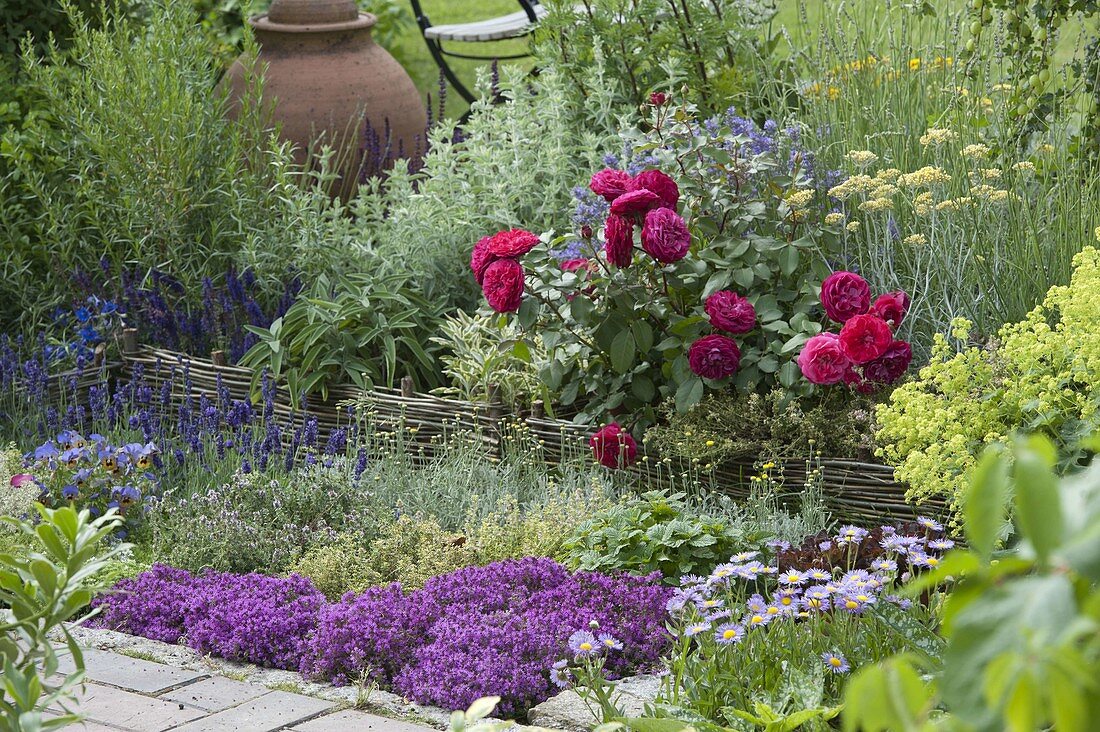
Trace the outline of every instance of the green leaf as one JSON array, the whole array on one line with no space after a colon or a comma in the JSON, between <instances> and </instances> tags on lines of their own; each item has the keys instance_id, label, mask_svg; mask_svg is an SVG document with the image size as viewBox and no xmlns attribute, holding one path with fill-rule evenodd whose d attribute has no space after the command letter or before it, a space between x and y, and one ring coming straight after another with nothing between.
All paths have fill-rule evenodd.
<instances>
[{"instance_id":1,"label":"green leaf","mask_svg":"<svg viewBox=\"0 0 1100 732\"><path fill-rule=\"evenodd\" d=\"M909 656L900 655L860 669L852 676L845 689L842 728L845 732L891 732L914 729L932 705L932 690L924 681Z\"/></svg>"},{"instance_id":2,"label":"green leaf","mask_svg":"<svg viewBox=\"0 0 1100 732\"><path fill-rule=\"evenodd\" d=\"M1056 550L1064 539L1064 522L1057 478L1052 470L1049 455L1052 446L1048 439L1038 436L1032 436L1017 451L1014 474L1017 521L1022 533L1028 540L1035 551L1039 561L1045 563L1052 552Z\"/></svg>"},{"instance_id":3,"label":"green leaf","mask_svg":"<svg viewBox=\"0 0 1100 732\"><path fill-rule=\"evenodd\" d=\"M631 370L635 363L635 342L633 332L629 329L623 329L616 335L611 344L610 355L612 368L619 373L625 373Z\"/></svg>"},{"instance_id":4,"label":"green leaf","mask_svg":"<svg viewBox=\"0 0 1100 732\"><path fill-rule=\"evenodd\" d=\"M637 350L643 356L649 352L653 346L655 338L652 326L647 322L643 320L636 320L630 324Z\"/></svg>"},{"instance_id":5,"label":"green leaf","mask_svg":"<svg viewBox=\"0 0 1100 732\"><path fill-rule=\"evenodd\" d=\"M704 391L704 385L702 379L696 376L694 376L681 383L677 389L675 396L675 405L678 412L682 413L687 411L691 407L697 404L701 401Z\"/></svg>"},{"instance_id":6,"label":"green leaf","mask_svg":"<svg viewBox=\"0 0 1100 732\"><path fill-rule=\"evenodd\" d=\"M984 451L974 471L971 487L964 496L963 515L967 538L970 544L983 560L988 563L1004 525L1009 483L1008 472L1008 460L999 446L993 446Z\"/></svg>"}]
</instances>

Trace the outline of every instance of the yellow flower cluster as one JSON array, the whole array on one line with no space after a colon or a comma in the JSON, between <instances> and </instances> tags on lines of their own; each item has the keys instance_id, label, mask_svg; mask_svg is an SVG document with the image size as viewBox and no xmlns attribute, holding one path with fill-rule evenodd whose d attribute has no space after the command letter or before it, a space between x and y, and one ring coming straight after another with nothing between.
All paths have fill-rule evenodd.
<instances>
[{"instance_id":1,"label":"yellow flower cluster","mask_svg":"<svg viewBox=\"0 0 1100 732\"><path fill-rule=\"evenodd\" d=\"M815 194L813 190L809 189L803 189L792 192L786 196L785 201L792 209L801 209L806 207L813 199Z\"/></svg>"},{"instance_id":2,"label":"yellow flower cluster","mask_svg":"<svg viewBox=\"0 0 1100 732\"><path fill-rule=\"evenodd\" d=\"M868 150L852 150L845 155L846 159L859 167L866 167L874 163L878 160L878 155Z\"/></svg>"},{"instance_id":3,"label":"yellow flower cluster","mask_svg":"<svg viewBox=\"0 0 1100 732\"><path fill-rule=\"evenodd\" d=\"M1100 298L1093 296L1100 287L1100 250L1089 246L1076 256L1070 286L1053 286L1042 303L1019 323L1005 325L998 334L996 348L968 347L956 352L944 335L937 335L930 364L919 371L919 378L896 389L888 402L877 408L879 455L895 467L898 480L909 484L908 498L917 503L942 495L957 512L981 449L1016 431L1040 428L1050 432L1095 419L1100 399ZM965 322L952 325L955 336L967 337Z\"/></svg>"},{"instance_id":4,"label":"yellow flower cluster","mask_svg":"<svg viewBox=\"0 0 1100 732\"><path fill-rule=\"evenodd\" d=\"M964 157L975 159L982 159L988 157L991 151L989 147L983 144L968 144L962 148L961 153Z\"/></svg>"},{"instance_id":5,"label":"yellow flower cluster","mask_svg":"<svg viewBox=\"0 0 1100 732\"><path fill-rule=\"evenodd\" d=\"M1021 161L1016 163L1012 166L1014 170L1019 171L1035 172L1036 168L1035 164L1029 161Z\"/></svg>"},{"instance_id":6,"label":"yellow flower cluster","mask_svg":"<svg viewBox=\"0 0 1100 732\"><path fill-rule=\"evenodd\" d=\"M912 246L919 246L927 244L927 238L924 234L916 233L908 236L903 239L904 244Z\"/></svg>"},{"instance_id":7,"label":"yellow flower cluster","mask_svg":"<svg viewBox=\"0 0 1100 732\"><path fill-rule=\"evenodd\" d=\"M1100 226L1099 226L1095 229L1094 234L1095 238L1099 243L1100 241Z\"/></svg>"},{"instance_id":8,"label":"yellow flower cluster","mask_svg":"<svg viewBox=\"0 0 1100 732\"><path fill-rule=\"evenodd\" d=\"M824 219L824 223L830 226L839 224L843 222L845 218L843 213L833 212L826 215Z\"/></svg>"},{"instance_id":9,"label":"yellow flower cluster","mask_svg":"<svg viewBox=\"0 0 1100 732\"><path fill-rule=\"evenodd\" d=\"M958 135L955 131L944 128L929 128L924 135L919 138L919 141L922 146L940 146L957 140Z\"/></svg>"},{"instance_id":10,"label":"yellow flower cluster","mask_svg":"<svg viewBox=\"0 0 1100 732\"><path fill-rule=\"evenodd\" d=\"M926 166L916 171L899 176L898 183L902 188L907 188L928 187L936 185L945 184L951 182L952 177L941 168L934 166Z\"/></svg>"}]
</instances>

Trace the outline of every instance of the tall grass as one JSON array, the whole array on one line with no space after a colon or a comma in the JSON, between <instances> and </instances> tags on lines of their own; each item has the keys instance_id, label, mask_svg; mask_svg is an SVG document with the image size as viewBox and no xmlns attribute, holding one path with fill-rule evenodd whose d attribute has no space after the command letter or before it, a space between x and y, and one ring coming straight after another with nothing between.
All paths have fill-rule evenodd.
<instances>
[{"instance_id":1,"label":"tall grass","mask_svg":"<svg viewBox=\"0 0 1100 732\"><path fill-rule=\"evenodd\" d=\"M804 4L791 36L797 119L820 168L880 177L894 189L871 184L837 204L848 225L845 256L836 266L860 270L878 291L905 289L915 300L906 329L920 351L958 315L973 320L978 335L991 335L1003 323L1020 319L1039 302L1051 285L1068 283L1072 256L1090 241L1100 218L1100 170L1094 160L1077 153L1070 116L1052 117L1041 131L1021 138L1009 114L1007 100L1012 74L996 34L985 34L971 62L960 61L966 16L951 3L940 1L931 13L916 12L909 6L858 2L841 5L835 19L811 25ZM904 175L929 166L937 167L951 179L934 185L899 185L893 169ZM1068 63L1077 52L1069 39L1060 48L1062 84L1072 84ZM878 158L861 166L847 156L853 151L870 151ZM772 104L790 105L791 95L780 96L774 84L767 92ZM924 137L929 129L946 130L939 145Z\"/></svg>"}]
</instances>

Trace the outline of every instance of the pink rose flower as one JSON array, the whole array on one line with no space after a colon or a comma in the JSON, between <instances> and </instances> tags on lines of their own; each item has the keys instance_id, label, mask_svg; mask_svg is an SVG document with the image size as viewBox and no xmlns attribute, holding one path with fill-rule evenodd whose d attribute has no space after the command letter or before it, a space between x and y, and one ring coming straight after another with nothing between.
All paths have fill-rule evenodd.
<instances>
[{"instance_id":1,"label":"pink rose flower","mask_svg":"<svg viewBox=\"0 0 1100 732\"><path fill-rule=\"evenodd\" d=\"M478 284L481 285L483 280L485 270L489 265L498 258L489 251L489 246L490 237L482 237L475 245L472 251L470 265Z\"/></svg>"},{"instance_id":2,"label":"pink rose flower","mask_svg":"<svg viewBox=\"0 0 1100 732\"><path fill-rule=\"evenodd\" d=\"M895 331L901 324L910 306L910 298L903 290L884 294L875 299L870 309L870 313L877 316L886 322Z\"/></svg>"},{"instance_id":3,"label":"pink rose flower","mask_svg":"<svg viewBox=\"0 0 1100 732\"><path fill-rule=\"evenodd\" d=\"M620 216L632 216L644 213L649 210L657 207L660 203L660 196L646 189L638 189L626 192L614 199L609 210L612 214Z\"/></svg>"},{"instance_id":4,"label":"pink rose flower","mask_svg":"<svg viewBox=\"0 0 1100 732\"><path fill-rule=\"evenodd\" d=\"M482 285L483 293L491 307L498 312L513 312L519 309L524 291L524 271L519 262L513 259L500 259L490 264L485 271Z\"/></svg>"},{"instance_id":5,"label":"pink rose flower","mask_svg":"<svg viewBox=\"0 0 1100 732\"><path fill-rule=\"evenodd\" d=\"M907 341L896 340L891 343L879 357L863 365L863 373L865 378L872 382L883 384L892 384L906 372L912 360L912 350L910 345Z\"/></svg>"},{"instance_id":6,"label":"pink rose flower","mask_svg":"<svg viewBox=\"0 0 1100 732\"><path fill-rule=\"evenodd\" d=\"M604 229L605 243L605 251L609 261L616 266L622 268L629 266L632 262L634 242L633 235L633 224L629 219L613 214L608 216Z\"/></svg>"},{"instance_id":7,"label":"pink rose flower","mask_svg":"<svg viewBox=\"0 0 1100 732\"><path fill-rule=\"evenodd\" d=\"M893 335L888 325L881 319L873 315L855 315L847 320L841 330L839 336L839 342L844 355L855 364L864 364L877 358L883 354L893 341Z\"/></svg>"},{"instance_id":8,"label":"pink rose flower","mask_svg":"<svg viewBox=\"0 0 1100 732\"><path fill-rule=\"evenodd\" d=\"M828 317L835 322L844 323L854 315L867 313L870 306L870 289L868 283L858 274L845 271L838 271L826 278L822 284L820 299Z\"/></svg>"},{"instance_id":9,"label":"pink rose flower","mask_svg":"<svg viewBox=\"0 0 1100 732\"><path fill-rule=\"evenodd\" d=\"M692 372L701 377L714 380L719 380L731 376L738 370L741 356L737 343L729 337L721 335L709 335L696 340L689 348L689 365Z\"/></svg>"},{"instance_id":10,"label":"pink rose flower","mask_svg":"<svg viewBox=\"0 0 1100 732\"><path fill-rule=\"evenodd\" d=\"M641 236L643 249L658 261L667 264L681 260L690 249L691 238L685 222L676 212L666 208L658 208L647 212Z\"/></svg>"},{"instance_id":11,"label":"pink rose flower","mask_svg":"<svg viewBox=\"0 0 1100 732\"><path fill-rule=\"evenodd\" d=\"M528 231L521 229L512 229L507 231L502 231L489 238L488 251L497 258L517 258L528 252L540 242L538 236Z\"/></svg>"},{"instance_id":12,"label":"pink rose flower","mask_svg":"<svg viewBox=\"0 0 1100 732\"><path fill-rule=\"evenodd\" d=\"M622 429L618 423L612 422L593 434L589 441L596 461L609 468L624 468L634 463L637 458L637 444L633 437L627 432Z\"/></svg>"},{"instance_id":13,"label":"pink rose flower","mask_svg":"<svg viewBox=\"0 0 1100 732\"><path fill-rule=\"evenodd\" d=\"M678 186L672 178L659 170L646 170L637 175L631 180L630 190L648 190L655 194L659 197L661 206L675 210L680 197Z\"/></svg>"},{"instance_id":14,"label":"pink rose flower","mask_svg":"<svg viewBox=\"0 0 1100 732\"><path fill-rule=\"evenodd\" d=\"M595 173L590 180L590 189L596 194L611 202L629 190L632 178L627 172L608 168Z\"/></svg>"},{"instance_id":15,"label":"pink rose flower","mask_svg":"<svg viewBox=\"0 0 1100 732\"><path fill-rule=\"evenodd\" d=\"M560 268L564 271L573 272L582 269L586 269L589 263L588 258L575 258L560 262Z\"/></svg>"},{"instance_id":16,"label":"pink rose flower","mask_svg":"<svg viewBox=\"0 0 1100 732\"><path fill-rule=\"evenodd\" d=\"M728 290L724 290L713 293L706 301L704 307L712 326L718 329L737 334L747 333L755 327L756 313L752 303L735 292Z\"/></svg>"},{"instance_id":17,"label":"pink rose flower","mask_svg":"<svg viewBox=\"0 0 1100 732\"><path fill-rule=\"evenodd\" d=\"M831 333L822 333L811 338L805 343L797 359L797 363L804 377L812 383L820 385L831 385L843 381L852 364L841 350L838 335Z\"/></svg>"}]
</instances>

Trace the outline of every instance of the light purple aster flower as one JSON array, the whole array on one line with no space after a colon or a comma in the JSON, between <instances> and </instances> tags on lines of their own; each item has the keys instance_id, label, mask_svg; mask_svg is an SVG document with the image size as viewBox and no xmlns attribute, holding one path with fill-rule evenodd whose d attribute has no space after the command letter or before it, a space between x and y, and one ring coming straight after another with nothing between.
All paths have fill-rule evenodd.
<instances>
[{"instance_id":1,"label":"light purple aster flower","mask_svg":"<svg viewBox=\"0 0 1100 732\"><path fill-rule=\"evenodd\" d=\"M836 539L839 544L857 544L863 541L869 534L868 530L852 525L848 525L841 528Z\"/></svg>"},{"instance_id":2,"label":"light purple aster flower","mask_svg":"<svg viewBox=\"0 0 1100 732\"><path fill-rule=\"evenodd\" d=\"M889 602L897 606L903 610L907 610L911 608L912 604L911 600L895 595L888 595L883 598L888 602Z\"/></svg>"},{"instance_id":3,"label":"light purple aster flower","mask_svg":"<svg viewBox=\"0 0 1100 732\"><path fill-rule=\"evenodd\" d=\"M790 549L790 543L786 541L782 540L771 540L766 543L767 547L775 549L778 551L785 551Z\"/></svg>"},{"instance_id":4,"label":"light purple aster flower","mask_svg":"<svg viewBox=\"0 0 1100 732\"><path fill-rule=\"evenodd\" d=\"M819 550L824 551L830 551L833 547L833 542L830 540L820 541L818 545Z\"/></svg>"},{"instance_id":5,"label":"light purple aster flower","mask_svg":"<svg viewBox=\"0 0 1100 732\"><path fill-rule=\"evenodd\" d=\"M850 665L843 655L838 652L827 652L822 654L822 659L825 666L831 673L838 674L847 673L851 669Z\"/></svg>"},{"instance_id":6,"label":"light purple aster flower","mask_svg":"<svg viewBox=\"0 0 1100 732\"><path fill-rule=\"evenodd\" d=\"M752 560L759 556L759 551L746 551L744 552L740 552L731 556L729 561L736 563L744 563Z\"/></svg>"},{"instance_id":7,"label":"light purple aster flower","mask_svg":"<svg viewBox=\"0 0 1100 732\"><path fill-rule=\"evenodd\" d=\"M856 615L863 613L868 606L875 604L876 599L872 594L858 593L854 593L845 595L834 602L834 607Z\"/></svg>"},{"instance_id":8,"label":"light purple aster flower","mask_svg":"<svg viewBox=\"0 0 1100 732\"><path fill-rule=\"evenodd\" d=\"M683 634L686 637L693 637L711 629L711 624L705 620L690 624L684 629Z\"/></svg>"},{"instance_id":9,"label":"light purple aster flower","mask_svg":"<svg viewBox=\"0 0 1100 732\"><path fill-rule=\"evenodd\" d=\"M609 651L613 650L618 651L623 649L623 643L609 633L603 633L598 636L598 640L601 647L606 650Z\"/></svg>"},{"instance_id":10,"label":"light purple aster flower","mask_svg":"<svg viewBox=\"0 0 1100 732\"><path fill-rule=\"evenodd\" d=\"M778 579L781 584L792 586L796 586L803 583L807 580L807 576L805 573L792 569L782 572Z\"/></svg>"},{"instance_id":11,"label":"light purple aster flower","mask_svg":"<svg viewBox=\"0 0 1100 732\"><path fill-rule=\"evenodd\" d=\"M832 575L829 571L819 568L812 568L806 572L807 579L818 582L826 582L832 580Z\"/></svg>"},{"instance_id":12,"label":"light purple aster flower","mask_svg":"<svg viewBox=\"0 0 1100 732\"><path fill-rule=\"evenodd\" d=\"M759 594L753 594L746 602L746 606L749 612L754 613L761 613L765 611L767 604L763 597Z\"/></svg>"},{"instance_id":13,"label":"light purple aster flower","mask_svg":"<svg viewBox=\"0 0 1100 732\"><path fill-rule=\"evenodd\" d=\"M745 635L745 628L739 624L727 623L718 627L715 632L715 639L718 644L723 645L729 645L737 643L744 639Z\"/></svg>"},{"instance_id":14,"label":"light purple aster flower","mask_svg":"<svg viewBox=\"0 0 1100 732\"><path fill-rule=\"evenodd\" d=\"M724 601L718 598L704 598L700 597L695 600L696 607L700 610L705 611L721 609L724 605Z\"/></svg>"},{"instance_id":15,"label":"light purple aster flower","mask_svg":"<svg viewBox=\"0 0 1100 732\"><path fill-rule=\"evenodd\" d=\"M911 550L907 556L909 561L912 565L924 568L933 569L939 566L941 562L939 558L927 554L918 550Z\"/></svg>"},{"instance_id":16,"label":"light purple aster flower","mask_svg":"<svg viewBox=\"0 0 1100 732\"><path fill-rule=\"evenodd\" d=\"M728 609L722 609L715 612L709 613L703 618L707 621L713 623L732 617L732 612Z\"/></svg>"},{"instance_id":17,"label":"light purple aster flower","mask_svg":"<svg viewBox=\"0 0 1100 732\"><path fill-rule=\"evenodd\" d=\"M871 566L871 570L878 572L895 572L897 569L897 565L896 561L884 557L880 557L872 561Z\"/></svg>"},{"instance_id":18,"label":"light purple aster flower","mask_svg":"<svg viewBox=\"0 0 1100 732\"><path fill-rule=\"evenodd\" d=\"M601 647L596 638L592 633L586 630L581 630L573 633L568 640L568 646L577 659L594 657L599 655L601 651Z\"/></svg>"},{"instance_id":19,"label":"light purple aster flower","mask_svg":"<svg viewBox=\"0 0 1100 732\"><path fill-rule=\"evenodd\" d=\"M731 577L734 576L738 568L736 564L726 563L715 567L710 576L711 581L717 581L726 580Z\"/></svg>"},{"instance_id":20,"label":"light purple aster flower","mask_svg":"<svg viewBox=\"0 0 1100 732\"><path fill-rule=\"evenodd\" d=\"M775 616L769 615L765 612L754 613L753 611L744 616L741 624L747 628L753 628L767 626Z\"/></svg>"},{"instance_id":21,"label":"light purple aster flower","mask_svg":"<svg viewBox=\"0 0 1100 732\"><path fill-rule=\"evenodd\" d=\"M935 532L943 531L943 525L929 517L917 517L917 524L926 529Z\"/></svg>"},{"instance_id":22,"label":"light purple aster flower","mask_svg":"<svg viewBox=\"0 0 1100 732\"><path fill-rule=\"evenodd\" d=\"M945 551L951 549L955 546L955 541L945 538L941 539L930 540L927 545L929 549L940 551Z\"/></svg>"},{"instance_id":23,"label":"light purple aster flower","mask_svg":"<svg viewBox=\"0 0 1100 732\"><path fill-rule=\"evenodd\" d=\"M754 560L742 565L735 565L734 570L737 577L747 580L755 580L760 574L764 573L765 565L758 561Z\"/></svg>"},{"instance_id":24,"label":"light purple aster flower","mask_svg":"<svg viewBox=\"0 0 1100 732\"><path fill-rule=\"evenodd\" d=\"M681 587L689 588L704 584L707 580L707 579L698 575L688 574L680 577L680 583Z\"/></svg>"},{"instance_id":25,"label":"light purple aster flower","mask_svg":"<svg viewBox=\"0 0 1100 732\"><path fill-rule=\"evenodd\" d=\"M804 610L822 612L826 611L830 608L831 604L828 593L823 594L807 595L801 598L800 605Z\"/></svg>"}]
</instances>

